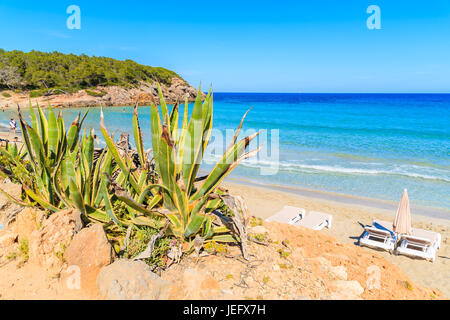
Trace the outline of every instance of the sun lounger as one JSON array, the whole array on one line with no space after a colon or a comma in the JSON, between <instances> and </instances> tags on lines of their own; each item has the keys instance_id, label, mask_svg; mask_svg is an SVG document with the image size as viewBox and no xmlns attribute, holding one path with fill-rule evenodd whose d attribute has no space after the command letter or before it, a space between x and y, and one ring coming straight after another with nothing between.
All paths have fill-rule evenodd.
<instances>
[{"instance_id":1,"label":"sun lounger","mask_svg":"<svg viewBox=\"0 0 450 320\"><path fill-rule=\"evenodd\" d=\"M393 229L393 222L384 221L382 220L374 220L372 224L375 227L379 229L383 229L387 230L393 234L394 234Z\"/></svg>"},{"instance_id":2,"label":"sun lounger","mask_svg":"<svg viewBox=\"0 0 450 320\"><path fill-rule=\"evenodd\" d=\"M425 238L431 240L435 245L436 249L438 249L440 248L441 240L441 234L436 232L431 231L422 229L412 228L411 231L413 236L415 236Z\"/></svg>"},{"instance_id":3,"label":"sun lounger","mask_svg":"<svg viewBox=\"0 0 450 320\"><path fill-rule=\"evenodd\" d=\"M400 243L396 249L397 254L405 255L413 257L418 257L429 260L433 262L435 261L436 251L439 249L441 241L441 235L438 233L421 229L412 228L411 235L401 235Z\"/></svg>"},{"instance_id":4,"label":"sun lounger","mask_svg":"<svg viewBox=\"0 0 450 320\"><path fill-rule=\"evenodd\" d=\"M372 248L386 250L392 253L395 247L396 238L393 230L392 222L381 221L379 220L373 220L373 226L365 227L365 230L359 241L360 245L366 246Z\"/></svg>"},{"instance_id":5,"label":"sun lounger","mask_svg":"<svg viewBox=\"0 0 450 320\"><path fill-rule=\"evenodd\" d=\"M305 209L300 208L291 206L284 206L282 210L266 219L266 221L274 221L284 223L293 224L300 220L304 217L306 213Z\"/></svg>"},{"instance_id":6,"label":"sun lounger","mask_svg":"<svg viewBox=\"0 0 450 320\"><path fill-rule=\"evenodd\" d=\"M327 228L331 228L332 219L332 215L319 212L310 211L308 215L302 217L302 219L294 223L295 226L301 226L314 230L320 230L324 228L326 226Z\"/></svg>"}]
</instances>

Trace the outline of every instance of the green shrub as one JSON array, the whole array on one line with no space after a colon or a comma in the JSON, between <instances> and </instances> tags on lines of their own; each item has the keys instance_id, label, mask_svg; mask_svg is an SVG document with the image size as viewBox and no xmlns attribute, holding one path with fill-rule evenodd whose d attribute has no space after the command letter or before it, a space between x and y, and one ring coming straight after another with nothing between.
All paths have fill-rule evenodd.
<instances>
[{"instance_id":1,"label":"green shrub","mask_svg":"<svg viewBox=\"0 0 450 320\"><path fill-rule=\"evenodd\" d=\"M24 262L28 261L29 257L29 250L28 239L22 239L20 242L19 248L19 252L21 253Z\"/></svg>"},{"instance_id":2,"label":"green shrub","mask_svg":"<svg viewBox=\"0 0 450 320\"><path fill-rule=\"evenodd\" d=\"M9 93L5 92L3 92L2 95L3 97L10 98L11 96Z\"/></svg>"},{"instance_id":3,"label":"green shrub","mask_svg":"<svg viewBox=\"0 0 450 320\"><path fill-rule=\"evenodd\" d=\"M37 51L23 52L15 50L13 51L0 51L0 69L5 64L17 69L17 75L21 80L19 89L42 89L64 87L90 88L102 85L117 85L130 84L135 85L142 81L146 82L155 81L169 85L174 77L181 78L178 74L165 68L142 65L134 61L128 59L123 61L105 57L88 56L84 54L78 55L55 52L50 53Z\"/></svg>"},{"instance_id":4,"label":"green shrub","mask_svg":"<svg viewBox=\"0 0 450 320\"><path fill-rule=\"evenodd\" d=\"M133 258L137 256L145 250L153 235L157 234L159 230L149 227L142 227L136 231L134 235L130 240L129 245L124 254L124 258ZM152 257L143 260L151 267L156 268L156 267L163 268L165 267L165 258L166 254L169 249L169 238L165 237L156 240L152 253Z\"/></svg>"},{"instance_id":5,"label":"green shrub","mask_svg":"<svg viewBox=\"0 0 450 320\"><path fill-rule=\"evenodd\" d=\"M47 90L34 90L30 92L29 97L32 98L40 97L44 95Z\"/></svg>"},{"instance_id":6,"label":"green shrub","mask_svg":"<svg viewBox=\"0 0 450 320\"><path fill-rule=\"evenodd\" d=\"M107 92L106 91L102 89L103 90L99 90L100 92L90 90L86 89L85 91L88 95L96 97L101 97L107 94Z\"/></svg>"}]
</instances>

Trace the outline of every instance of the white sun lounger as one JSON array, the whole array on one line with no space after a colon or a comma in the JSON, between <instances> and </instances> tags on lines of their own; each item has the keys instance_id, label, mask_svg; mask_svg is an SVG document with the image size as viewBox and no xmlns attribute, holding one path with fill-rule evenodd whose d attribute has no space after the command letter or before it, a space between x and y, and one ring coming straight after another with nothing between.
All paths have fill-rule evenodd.
<instances>
[{"instance_id":1,"label":"white sun lounger","mask_svg":"<svg viewBox=\"0 0 450 320\"><path fill-rule=\"evenodd\" d=\"M308 215L302 217L302 219L297 222L294 223L295 226L301 226L314 230L319 230L323 229L326 225L327 228L331 228L332 220L332 215L320 212L310 211Z\"/></svg>"},{"instance_id":2,"label":"white sun lounger","mask_svg":"<svg viewBox=\"0 0 450 320\"><path fill-rule=\"evenodd\" d=\"M393 232L392 222L388 222L379 220L373 220L373 226L369 227L365 227L365 230L359 241L360 245L366 246L371 248L380 249L386 250L392 253L395 247L396 238Z\"/></svg>"},{"instance_id":3,"label":"white sun lounger","mask_svg":"<svg viewBox=\"0 0 450 320\"><path fill-rule=\"evenodd\" d=\"M405 255L413 257L418 257L435 262L436 252L440 246L441 240L441 236L439 233L421 229L411 228L411 235L401 235L400 243L396 249L397 254Z\"/></svg>"},{"instance_id":4,"label":"white sun lounger","mask_svg":"<svg viewBox=\"0 0 450 320\"><path fill-rule=\"evenodd\" d=\"M306 213L305 209L291 206L284 206L279 212L267 218L266 221L271 222L269 221L274 221L283 223L292 224L291 225L302 219L305 215Z\"/></svg>"}]
</instances>

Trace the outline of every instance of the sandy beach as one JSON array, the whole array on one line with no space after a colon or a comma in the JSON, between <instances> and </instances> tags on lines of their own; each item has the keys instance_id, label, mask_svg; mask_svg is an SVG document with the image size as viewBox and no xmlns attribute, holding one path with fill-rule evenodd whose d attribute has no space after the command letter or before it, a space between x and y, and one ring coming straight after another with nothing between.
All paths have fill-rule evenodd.
<instances>
[{"instance_id":1,"label":"sandy beach","mask_svg":"<svg viewBox=\"0 0 450 320\"><path fill-rule=\"evenodd\" d=\"M364 225L370 225L374 219L392 221L396 211L362 205L358 205L323 199L317 197L305 196L273 189L274 188L252 186L228 180L225 184L232 194L241 195L246 201L250 214L262 218L266 218L275 213L285 205L295 206L309 210L325 212L333 215L333 224L331 229L324 229L320 232L334 236L344 243L357 245L358 239L362 233ZM450 233L450 220L441 219L415 214L412 206L412 226L438 232L442 234L442 243L437 255L436 261L432 263L424 260L414 259L404 256L391 255L387 252L376 251L392 263L398 266L414 281L418 284L426 287L439 289L446 297L450 297L450 249L448 241ZM373 251L370 247L363 250Z\"/></svg>"}]
</instances>

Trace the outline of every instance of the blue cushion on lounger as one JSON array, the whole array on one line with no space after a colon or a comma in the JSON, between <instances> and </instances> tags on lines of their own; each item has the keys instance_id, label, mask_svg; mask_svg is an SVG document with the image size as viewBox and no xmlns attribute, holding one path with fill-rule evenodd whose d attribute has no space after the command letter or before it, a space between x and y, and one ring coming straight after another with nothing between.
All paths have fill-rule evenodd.
<instances>
[{"instance_id":1,"label":"blue cushion on lounger","mask_svg":"<svg viewBox=\"0 0 450 320\"><path fill-rule=\"evenodd\" d=\"M379 224L375 222L372 224L378 229L384 230L389 232L393 238L394 239L396 238L395 233L390 230Z\"/></svg>"}]
</instances>

